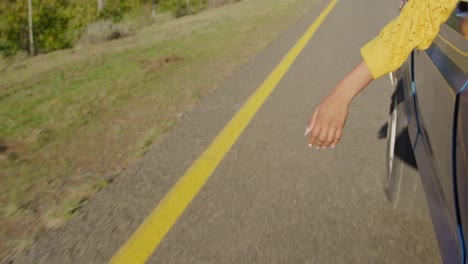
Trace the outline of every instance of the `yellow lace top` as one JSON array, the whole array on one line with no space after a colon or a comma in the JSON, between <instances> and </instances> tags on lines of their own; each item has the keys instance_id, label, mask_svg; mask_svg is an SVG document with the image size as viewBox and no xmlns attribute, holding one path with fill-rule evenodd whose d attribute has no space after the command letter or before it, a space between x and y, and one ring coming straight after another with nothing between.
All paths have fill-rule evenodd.
<instances>
[{"instance_id":1,"label":"yellow lace top","mask_svg":"<svg viewBox=\"0 0 468 264\"><path fill-rule=\"evenodd\" d=\"M409 0L402 10L399 16L384 27L379 36L378 36L365 45L361 50L363 58L375 79L399 68L405 62L411 51L415 48L422 50L427 49L438 34L440 26L446 21L457 6L458 0Z\"/></svg>"}]
</instances>

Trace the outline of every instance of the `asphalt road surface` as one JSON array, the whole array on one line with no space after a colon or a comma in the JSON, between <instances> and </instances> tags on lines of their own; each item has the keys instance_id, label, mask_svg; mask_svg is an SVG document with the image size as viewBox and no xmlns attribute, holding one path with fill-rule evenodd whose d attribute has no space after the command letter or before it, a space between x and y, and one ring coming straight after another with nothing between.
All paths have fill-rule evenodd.
<instances>
[{"instance_id":1,"label":"asphalt road surface","mask_svg":"<svg viewBox=\"0 0 468 264\"><path fill-rule=\"evenodd\" d=\"M425 263L441 263L430 218L394 210L386 203L382 184L385 173L385 140L378 139L378 131L386 123L392 87L387 77L376 81L353 102L342 142L334 149L321 150L309 149L303 134L314 105L354 66L361 60L359 49L379 32L390 19L397 15L398 0L342 0L336 5L282 79L202 188L149 257L146 263ZM13 263L107 263L163 199L171 188L241 108L245 102L322 12L330 2L317 0L310 12L236 73L215 93L208 97L195 109L184 117L178 126L149 152L142 161L122 173L112 185L94 196L77 217L73 219L62 228L46 234Z\"/></svg>"}]
</instances>

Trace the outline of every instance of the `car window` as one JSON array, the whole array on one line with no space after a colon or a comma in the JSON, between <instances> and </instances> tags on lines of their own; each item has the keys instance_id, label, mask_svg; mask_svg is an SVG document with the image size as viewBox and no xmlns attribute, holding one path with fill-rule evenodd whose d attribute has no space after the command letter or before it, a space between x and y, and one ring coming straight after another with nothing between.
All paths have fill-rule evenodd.
<instances>
[{"instance_id":1,"label":"car window","mask_svg":"<svg viewBox=\"0 0 468 264\"><path fill-rule=\"evenodd\" d=\"M465 39L468 39L468 0L462 0L455 11L448 20L446 24L451 28L462 35Z\"/></svg>"}]
</instances>

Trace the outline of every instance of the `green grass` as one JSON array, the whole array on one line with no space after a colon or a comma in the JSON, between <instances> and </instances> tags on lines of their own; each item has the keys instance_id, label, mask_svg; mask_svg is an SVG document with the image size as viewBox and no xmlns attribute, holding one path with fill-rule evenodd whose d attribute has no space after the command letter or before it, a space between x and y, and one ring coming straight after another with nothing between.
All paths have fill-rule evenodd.
<instances>
[{"instance_id":1,"label":"green grass","mask_svg":"<svg viewBox=\"0 0 468 264\"><path fill-rule=\"evenodd\" d=\"M73 216L92 194L109 184L109 175L114 175L144 154L146 150L178 122L180 114L190 110L206 95L210 93L217 87L241 65L269 43L282 31L299 18L312 4L305 0L246 0L239 3L177 19L161 19L155 24L142 28L127 38L97 45L83 46L70 50L64 50L12 63L0 61L0 144L9 147L0 157L0 223L0 236L12 243L0 243L0 259L26 241L40 233L45 228L51 228ZM162 62L167 58L174 58L169 63ZM22 232L14 232L19 225Z\"/></svg>"}]
</instances>

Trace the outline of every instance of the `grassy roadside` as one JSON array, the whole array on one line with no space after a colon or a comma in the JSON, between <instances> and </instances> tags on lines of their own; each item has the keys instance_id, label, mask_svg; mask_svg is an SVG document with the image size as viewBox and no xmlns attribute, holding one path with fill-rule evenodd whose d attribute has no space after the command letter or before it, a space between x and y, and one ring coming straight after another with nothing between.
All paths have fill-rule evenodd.
<instances>
[{"instance_id":1,"label":"grassy roadside","mask_svg":"<svg viewBox=\"0 0 468 264\"><path fill-rule=\"evenodd\" d=\"M131 36L120 40L51 53L7 66L0 63L0 235L0 259L25 247L45 230L58 227L69 218L73 216L92 194L112 182L113 177L133 160L142 156L147 148L155 142L176 123L182 114L190 109L207 94L214 90L243 63L268 44L281 32L303 15L314 4L306 0L246 0L235 4L203 12L197 15L163 22L143 28Z\"/></svg>"}]
</instances>

